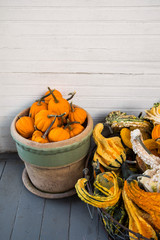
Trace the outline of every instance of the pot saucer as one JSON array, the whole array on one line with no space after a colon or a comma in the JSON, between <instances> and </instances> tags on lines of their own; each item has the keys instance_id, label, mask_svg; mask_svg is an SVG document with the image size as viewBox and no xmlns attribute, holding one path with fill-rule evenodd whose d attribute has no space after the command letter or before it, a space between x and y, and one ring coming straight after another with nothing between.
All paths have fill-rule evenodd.
<instances>
[{"instance_id":1,"label":"pot saucer","mask_svg":"<svg viewBox=\"0 0 160 240\"><path fill-rule=\"evenodd\" d=\"M76 190L74 189L72 189L68 191L61 193L50 193L42 191L38 189L34 186L29 178L26 168L24 168L22 175L22 180L25 187L32 193L40 197L45 198L52 199L56 199L68 197L76 194Z\"/></svg>"}]
</instances>

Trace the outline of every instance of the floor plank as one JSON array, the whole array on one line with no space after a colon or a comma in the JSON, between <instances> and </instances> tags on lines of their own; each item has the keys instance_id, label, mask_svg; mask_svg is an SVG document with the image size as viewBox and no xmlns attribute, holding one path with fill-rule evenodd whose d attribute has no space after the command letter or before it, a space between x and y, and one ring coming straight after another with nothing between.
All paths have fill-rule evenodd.
<instances>
[{"instance_id":1,"label":"floor plank","mask_svg":"<svg viewBox=\"0 0 160 240\"><path fill-rule=\"evenodd\" d=\"M70 238L68 239L73 240L97 240L98 234L98 218L96 210L95 212L94 210L93 219L91 219L88 209L86 204L78 199L78 197L74 197L72 200L71 212L70 227L70 232L69 234Z\"/></svg>"},{"instance_id":2,"label":"floor plank","mask_svg":"<svg viewBox=\"0 0 160 240\"><path fill-rule=\"evenodd\" d=\"M107 239L105 240L109 239L109 236L105 230L105 229L102 222L101 221L99 217L98 226L98 240L102 240Z\"/></svg>"},{"instance_id":3,"label":"floor plank","mask_svg":"<svg viewBox=\"0 0 160 240\"><path fill-rule=\"evenodd\" d=\"M93 215L93 219L91 218L86 204L79 199L77 195L68 198L60 199L46 199L38 197L27 190L24 186L22 180L22 174L24 167L23 163L16 154L7 154L0 157L0 232L0 240L63 240L106 240L108 237L102 225L99 221L98 214L96 208L93 212L92 206L91 211Z\"/></svg>"},{"instance_id":4,"label":"floor plank","mask_svg":"<svg viewBox=\"0 0 160 240\"><path fill-rule=\"evenodd\" d=\"M24 186L20 197L19 204L15 221L14 228L12 233L11 240L28 240L35 239L35 240L39 238L39 236L41 228L41 224L43 215L43 211L45 200L42 198L36 196L31 193L30 193Z\"/></svg>"},{"instance_id":5,"label":"floor plank","mask_svg":"<svg viewBox=\"0 0 160 240\"><path fill-rule=\"evenodd\" d=\"M0 181L3 173L4 167L5 169L6 161L5 160L0 160Z\"/></svg>"},{"instance_id":6,"label":"floor plank","mask_svg":"<svg viewBox=\"0 0 160 240\"><path fill-rule=\"evenodd\" d=\"M43 220L41 232L40 240L45 240L43 239L52 240L68 240L69 221L70 213L70 206L71 198L63 198L65 199L60 199L46 200L46 204L45 204Z\"/></svg>"},{"instance_id":7,"label":"floor plank","mask_svg":"<svg viewBox=\"0 0 160 240\"><path fill-rule=\"evenodd\" d=\"M19 161L7 161L0 183L0 239L3 240L9 240L12 232L16 215L19 202L19 199L23 186L21 179L23 164Z\"/></svg>"}]
</instances>

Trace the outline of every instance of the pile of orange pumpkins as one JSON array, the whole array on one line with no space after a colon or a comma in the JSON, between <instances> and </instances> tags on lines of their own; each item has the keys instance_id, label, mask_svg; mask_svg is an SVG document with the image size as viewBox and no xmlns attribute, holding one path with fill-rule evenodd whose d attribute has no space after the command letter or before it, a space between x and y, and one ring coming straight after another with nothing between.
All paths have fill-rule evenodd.
<instances>
[{"instance_id":1,"label":"pile of orange pumpkins","mask_svg":"<svg viewBox=\"0 0 160 240\"><path fill-rule=\"evenodd\" d=\"M29 116L24 116L18 117L18 120L16 122L16 129L19 134L23 137L36 142L43 143L56 142L68 139L73 137L81 133L84 129L83 125L87 118L87 114L85 110L79 107L75 106L68 101L71 100L75 93L75 92L70 95L72 96L67 99L63 98L61 92L55 89L48 88L48 90L43 97L42 97L37 101L32 104L29 110Z\"/></svg>"}]
</instances>

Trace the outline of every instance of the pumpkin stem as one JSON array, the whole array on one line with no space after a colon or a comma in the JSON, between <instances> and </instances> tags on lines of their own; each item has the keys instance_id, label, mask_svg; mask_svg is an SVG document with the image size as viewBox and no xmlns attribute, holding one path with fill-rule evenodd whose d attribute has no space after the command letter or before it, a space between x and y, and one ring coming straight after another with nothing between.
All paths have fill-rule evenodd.
<instances>
[{"instance_id":1,"label":"pumpkin stem","mask_svg":"<svg viewBox=\"0 0 160 240\"><path fill-rule=\"evenodd\" d=\"M52 94L55 89L53 89L53 91L52 89L50 93L49 93L45 95L42 97L43 99L51 95L51 93L52 92Z\"/></svg>"},{"instance_id":2,"label":"pumpkin stem","mask_svg":"<svg viewBox=\"0 0 160 240\"><path fill-rule=\"evenodd\" d=\"M57 99L53 93L53 92L50 88L49 86L48 89L49 90L51 95L53 96L55 103L59 103L58 99Z\"/></svg>"},{"instance_id":3,"label":"pumpkin stem","mask_svg":"<svg viewBox=\"0 0 160 240\"><path fill-rule=\"evenodd\" d=\"M64 119L63 115L61 119L62 121L62 125L64 125Z\"/></svg>"},{"instance_id":4,"label":"pumpkin stem","mask_svg":"<svg viewBox=\"0 0 160 240\"><path fill-rule=\"evenodd\" d=\"M43 101L44 97L45 96L41 97L41 98L37 100L37 106L41 106L42 105L41 102Z\"/></svg>"},{"instance_id":5,"label":"pumpkin stem","mask_svg":"<svg viewBox=\"0 0 160 240\"><path fill-rule=\"evenodd\" d=\"M72 101L70 104L71 108L71 112L74 112L75 111L73 106Z\"/></svg>"},{"instance_id":6,"label":"pumpkin stem","mask_svg":"<svg viewBox=\"0 0 160 240\"><path fill-rule=\"evenodd\" d=\"M81 123L76 121L70 122L67 120L67 125L63 128L66 129L68 127L71 131L72 129L70 125L75 124L73 123L78 123L79 124Z\"/></svg>"},{"instance_id":7,"label":"pumpkin stem","mask_svg":"<svg viewBox=\"0 0 160 240\"><path fill-rule=\"evenodd\" d=\"M72 99L76 93L76 91L73 92L68 94L68 95L72 95L67 99L66 100L68 101Z\"/></svg>"},{"instance_id":8,"label":"pumpkin stem","mask_svg":"<svg viewBox=\"0 0 160 240\"><path fill-rule=\"evenodd\" d=\"M41 102L42 101L47 97L51 95L51 93L52 92L52 94L55 89L51 90L51 91L51 92L43 96L39 99L35 101L37 102ZM39 105L38 103L37 105Z\"/></svg>"},{"instance_id":9,"label":"pumpkin stem","mask_svg":"<svg viewBox=\"0 0 160 240\"><path fill-rule=\"evenodd\" d=\"M47 116L48 118L55 117L63 117L66 113L67 112L62 113L64 114L58 115L51 114Z\"/></svg>"},{"instance_id":10,"label":"pumpkin stem","mask_svg":"<svg viewBox=\"0 0 160 240\"><path fill-rule=\"evenodd\" d=\"M56 120L56 116L57 118L56 114L54 119L48 128L42 136L42 138L44 138L45 139L48 133Z\"/></svg>"}]
</instances>

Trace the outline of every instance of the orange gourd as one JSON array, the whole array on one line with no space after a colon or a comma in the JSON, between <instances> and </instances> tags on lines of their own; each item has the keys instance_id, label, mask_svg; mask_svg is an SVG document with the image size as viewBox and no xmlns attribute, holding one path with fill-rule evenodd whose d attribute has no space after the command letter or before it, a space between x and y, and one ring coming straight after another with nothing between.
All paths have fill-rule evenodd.
<instances>
[{"instance_id":1,"label":"orange gourd","mask_svg":"<svg viewBox=\"0 0 160 240\"><path fill-rule=\"evenodd\" d=\"M53 99L53 97L51 93L52 92L53 92L55 97L58 98L62 98L62 94L57 90L55 89L51 90L51 89L47 91L44 96L45 100L45 104L46 102L48 104L51 99Z\"/></svg>"},{"instance_id":2,"label":"orange gourd","mask_svg":"<svg viewBox=\"0 0 160 240\"><path fill-rule=\"evenodd\" d=\"M41 143L48 143L49 141L47 137L45 135L43 138L43 133L41 131L38 130L34 131L34 132L31 139L33 141Z\"/></svg>"},{"instance_id":3,"label":"orange gourd","mask_svg":"<svg viewBox=\"0 0 160 240\"><path fill-rule=\"evenodd\" d=\"M140 208L150 215L151 221L154 227L159 231L160 229L160 193L156 192L147 192L140 188L137 181L135 180L131 180L133 181L125 181L124 184L124 189L126 192L129 198Z\"/></svg>"},{"instance_id":4,"label":"orange gourd","mask_svg":"<svg viewBox=\"0 0 160 240\"><path fill-rule=\"evenodd\" d=\"M70 105L68 101L66 99L62 98L58 98L54 95L55 94L51 92L51 93L53 97L49 102L48 105L48 110L55 112L58 115L60 115L65 112L64 118L65 117L69 114L70 109Z\"/></svg>"},{"instance_id":5,"label":"orange gourd","mask_svg":"<svg viewBox=\"0 0 160 240\"><path fill-rule=\"evenodd\" d=\"M71 111L69 112L69 116L68 116L70 121L72 122L75 121L80 122L78 123L83 124L85 122L87 115L86 111L83 109L78 107L74 107L71 102L70 107L71 105Z\"/></svg>"},{"instance_id":6,"label":"orange gourd","mask_svg":"<svg viewBox=\"0 0 160 240\"><path fill-rule=\"evenodd\" d=\"M155 140L159 138L160 138L160 123L159 125L155 125L152 131L152 139L156 139Z\"/></svg>"},{"instance_id":7,"label":"orange gourd","mask_svg":"<svg viewBox=\"0 0 160 240\"><path fill-rule=\"evenodd\" d=\"M49 132L48 137L49 141L52 142L56 142L65 140L70 138L70 135L68 131L62 127L58 127L54 128Z\"/></svg>"},{"instance_id":8,"label":"orange gourd","mask_svg":"<svg viewBox=\"0 0 160 240\"><path fill-rule=\"evenodd\" d=\"M17 120L16 125L16 129L20 135L24 137L25 138L29 138L31 137L33 132L34 132L34 121L31 117L27 116L22 116L24 117L21 117Z\"/></svg>"},{"instance_id":9,"label":"orange gourd","mask_svg":"<svg viewBox=\"0 0 160 240\"><path fill-rule=\"evenodd\" d=\"M35 115L42 110L47 110L48 108L47 104L44 102L42 102L41 100L39 101L34 102L30 108L29 115L34 119L35 119Z\"/></svg>"},{"instance_id":10,"label":"orange gourd","mask_svg":"<svg viewBox=\"0 0 160 240\"><path fill-rule=\"evenodd\" d=\"M80 123L76 122L70 122L64 127L67 128L71 138L72 137L73 137L81 133L84 129L84 128Z\"/></svg>"},{"instance_id":11,"label":"orange gourd","mask_svg":"<svg viewBox=\"0 0 160 240\"><path fill-rule=\"evenodd\" d=\"M57 114L48 110L42 110L36 114L35 117L35 125L37 129L43 131L41 132L45 132L50 125L54 119L56 115ZM52 127L52 128L57 127L57 126L59 123L58 118L56 118L56 119Z\"/></svg>"}]
</instances>

